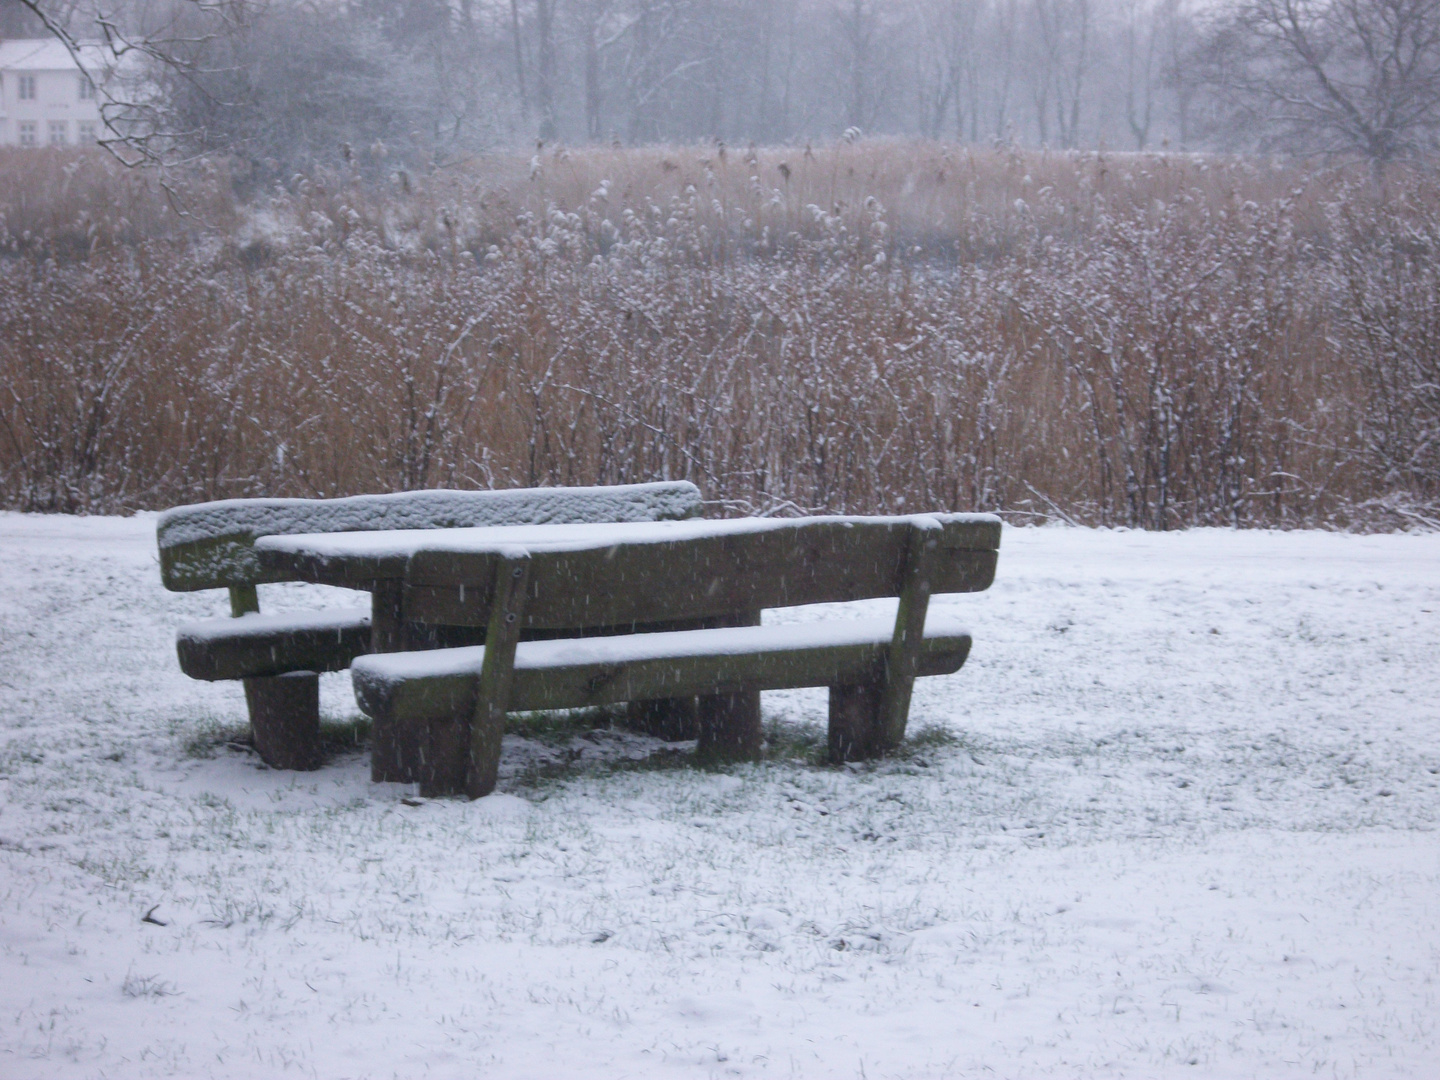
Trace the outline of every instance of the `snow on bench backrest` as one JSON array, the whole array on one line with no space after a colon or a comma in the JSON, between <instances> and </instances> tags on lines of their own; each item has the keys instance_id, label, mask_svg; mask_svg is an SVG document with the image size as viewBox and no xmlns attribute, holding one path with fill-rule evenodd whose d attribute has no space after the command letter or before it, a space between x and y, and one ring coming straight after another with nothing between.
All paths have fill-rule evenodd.
<instances>
[{"instance_id":1,"label":"snow on bench backrest","mask_svg":"<svg viewBox=\"0 0 1440 1080\"><path fill-rule=\"evenodd\" d=\"M185 591L278 581L263 572L253 550L254 539L262 535L562 523L634 522L683 519L697 515L701 508L700 491L687 481L596 487L517 489L486 491L431 490L324 500L286 499L235 499L178 507L162 513L156 523L162 579L168 590Z\"/></svg>"}]
</instances>

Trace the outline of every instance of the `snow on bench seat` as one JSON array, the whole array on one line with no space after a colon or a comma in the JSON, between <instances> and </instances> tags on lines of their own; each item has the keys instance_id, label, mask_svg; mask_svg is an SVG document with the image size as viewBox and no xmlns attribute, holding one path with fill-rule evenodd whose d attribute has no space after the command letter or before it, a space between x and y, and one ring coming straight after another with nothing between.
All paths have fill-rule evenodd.
<instances>
[{"instance_id":1,"label":"snow on bench seat","mask_svg":"<svg viewBox=\"0 0 1440 1080\"><path fill-rule=\"evenodd\" d=\"M251 613L235 618L219 618L182 624L177 631L177 649L182 670L190 677L210 681L269 676L298 671L338 671L348 667L354 658L367 652L370 644L371 613L369 607L270 614Z\"/></svg>"},{"instance_id":2,"label":"snow on bench seat","mask_svg":"<svg viewBox=\"0 0 1440 1080\"><path fill-rule=\"evenodd\" d=\"M850 683L872 675L891 642L895 623L887 617L788 625L663 632L523 642L517 644L509 709L516 711L590 706L651 698ZM467 714L472 706L486 647L474 646L421 652L377 654L357 658L351 666L357 700L366 714L396 722L413 722ZM933 612L926 621L920 675L949 674L963 666L972 638L956 618Z\"/></svg>"}]
</instances>

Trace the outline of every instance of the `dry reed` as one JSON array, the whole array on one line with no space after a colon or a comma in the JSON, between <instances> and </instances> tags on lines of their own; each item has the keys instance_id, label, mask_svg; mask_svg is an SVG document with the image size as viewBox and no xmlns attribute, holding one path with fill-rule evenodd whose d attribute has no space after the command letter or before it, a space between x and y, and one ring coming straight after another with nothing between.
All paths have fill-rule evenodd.
<instances>
[{"instance_id":1,"label":"dry reed","mask_svg":"<svg viewBox=\"0 0 1440 1080\"><path fill-rule=\"evenodd\" d=\"M1040 154L876 142L743 153L708 147L548 152L530 162L502 157L419 176L396 174L383 191L341 173L299 177L260 203L237 205L219 165L159 185L91 154L0 152L0 502L15 509L102 512L237 495L325 496L423 487L602 483L681 477L696 480L721 512L785 513L979 509L1133 527L1433 523L1440 486L1440 192L1426 176L1392 174L1383 193L1365 172L1189 156Z\"/></svg>"}]
</instances>

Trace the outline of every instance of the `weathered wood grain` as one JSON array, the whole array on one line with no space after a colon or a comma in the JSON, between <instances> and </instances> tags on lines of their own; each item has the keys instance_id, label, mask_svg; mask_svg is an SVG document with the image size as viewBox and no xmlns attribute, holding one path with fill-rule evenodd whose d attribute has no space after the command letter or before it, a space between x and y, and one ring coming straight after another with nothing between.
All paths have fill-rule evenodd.
<instances>
[{"instance_id":1,"label":"weathered wood grain","mask_svg":"<svg viewBox=\"0 0 1440 1080\"><path fill-rule=\"evenodd\" d=\"M562 552L533 551L525 628L615 625L712 616L731 612L898 595L909 546L909 518L894 524L824 520L790 529ZM411 557L405 585L405 607L413 618L454 625L483 625L488 617L494 553L420 551ZM930 581L932 593L980 591L992 583L998 555L995 550L949 546L948 529L937 545Z\"/></svg>"},{"instance_id":2,"label":"weathered wood grain","mask_svg":"<svg viewBox=\"0 0 1440 1080\"><path fill-rule=\"evenodd\" d=\"M514 711L584 707L668 697L730 694L745 690L848 685L874 679L891 643L887 634L869 642L752 654L653 656L622 663L593 663L554 667L516 667L507 706ZM356 679L357 696L366 715L402 723L417 723L454 713L472 714L477 706L478 670L468 670L418 678L367 682ZM916 672L917 676L948 674L960 669L972 645L970 635L957 634L924 638Z\"/></svg>"},{"instance_id":3,"label":"weathered wood grain","mask_svg":"<svg viewBox=\"0 0 1440 1080\"><path fill-rule=\"evenodd\" d=\"M883 752L897 747L903 740L914 682L916 677L939 546L938 525L920 518L912 523L907 548L906 560L892 640L886 652L880 705L875 719L880 728L876 742Z\"/></svg>"},{"instance_id":4,"label":"weathered wood grain","mask_svg":"<svg viewBox=\"0 0 1440 1080\"><path fill-rule=\"evenodd\" d=\"M525 551L506 552L495 564L492 590L494 600L487 629L483 662L476 686L474 707L470 720L470 742L468 767L465 774L465 791L473 799L492 792L496 782L506 713L511 706L516 654L526 602L531 559Z\"/></svg>"},{"instance_id":5,"label":"weathered wood grain","mask_svg":"<svg viewBox=\"0 0 1440 1080\"><path fill-rule=\"evenodd\" d=\"M253 545L259 536L406 529L427 530L519 524L676 520L697 516L701 507L701 492L687 481L669 481L646 484L580 488L507 489L486 491L430 490L330 499L239 499L177 507L163 513L156 526L162 581L167 589L183 591L304 579L363 589L365 581L401 577L404 560L378 558L355 563L311 562L312 576L300 576L284 565L267 563Z\"/></svg>"},{"instance_id":6,"label":"weathered wood grain","mask_svg":"<svg viewBox=\"0 0 1440 1080\"><path fill-rule=\"evenodd\" d=\"M244 679L244 689L251 720L253 742L259 757L272 768L307 771L318 769L322 762L319 722L318 674L309 672L291 672L277 677Z\"/></svg>"},{"instance_id":7,"label":"weathered wood grain","mask_svg":"<svg viewBox=\"0 0 1440 1080\"><path fill-rule=\"evenodd\" d=\"M361 615L351 624L310 629L291 629L262 634L247 631L243 623L238 623L233 637L214 632L203 638L177 636L176 648L181 670L190 677L207 681L215 681L275 676L292 671L330 672L347 669L355 657L370 652L371 628Z\"/></svg>"}]
</instances>

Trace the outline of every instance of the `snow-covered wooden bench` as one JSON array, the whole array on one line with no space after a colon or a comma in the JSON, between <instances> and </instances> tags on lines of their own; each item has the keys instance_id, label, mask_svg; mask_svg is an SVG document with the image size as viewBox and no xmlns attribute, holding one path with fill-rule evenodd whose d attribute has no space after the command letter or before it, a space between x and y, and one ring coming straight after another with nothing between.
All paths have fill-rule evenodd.
<instances>
[{"instance_id":1,"label":"snow-covered wooden bench","mask_svg":"<svg viewBox=\"0 0 1440 1080\"><path fill-rule=\"evenodd\" d=\"M191 622L178 628L177 647L182 671L199 680L243 680L257 753L269 764L280 768L311 769L319 766L318 673L346 669L353 659L378 647L399 648L397 641L374 642L371 625L393 635L401 630L376 609L391 601L384 589L374 589L370 606L364 608L260 615L257 585L294 579L265 569L253 548L257 537L269 535L584 522L633 522L683 519L700 513L699 489L686 481L602 487L465 491L435 490L323 500L285 499L239 499L176 507L159 516L156 532L164 587L178 592L228 587L232 618Z\"/></svg>"},{"instance_id":2,"label":"snow-covered wooden bench","mask_svg":"<svg viewBox=\"0 0 1440 1080\"><path fill-rule=\"evenodd\" d=\"M970 650L971 638L950 616L927 617L931 593L979 591L993 581L1001 526L992 516L941 514L890 518L698 521L662 526L598 526L572 530L455 533L411 552L405 572L406 612L438 624L487 626L485 645L365 656L351 666L360 708L378 722L417 730L427 765L421 776L422 793L484 795L494 788L506 711L569 708L700 694L700 747L731 757L757 756L762 741L758 710L744 707L760 689L829 686L829 750L834 761L872 757L898 745L904 734L914 678L958 671ZM839 619L795 625L758 626L760 609L899 596L896 619ZM580 627L624 627L754 611L754 626L521 641L522 633ZM288 538L268 544L304 547Z\"/></svg>"}]
</instances>

